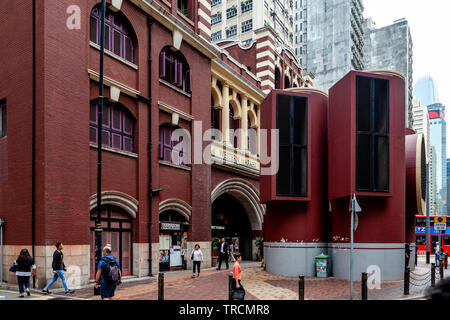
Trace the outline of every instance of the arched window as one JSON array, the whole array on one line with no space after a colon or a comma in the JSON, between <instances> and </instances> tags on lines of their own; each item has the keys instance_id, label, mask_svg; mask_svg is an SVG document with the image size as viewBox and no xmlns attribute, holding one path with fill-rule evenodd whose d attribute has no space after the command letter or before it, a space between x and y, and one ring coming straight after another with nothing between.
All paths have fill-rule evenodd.
<instances>
[{"instance_id":1,"label":"arched window","mask_svg":"<svg viewBox=\"0 0 450 320\"><path fill-rule=\"evenodd\" d=\"M250 117L248 115L247 119L248 127L248 149L251 154L256 154L257 152L257 134L256 129L252 128L251 121Z\"/></svg>"},{"instance_id":2,"label":"arched window","mask_svg":"<svg viewBox=\"0 0 450 320\"><path fill-rule=\"evenodd\" d=\"M190 68L186 60L180 51L175 52L170 49L170 47L166 47L160 52L159 71L159 77L169 83L188 93L192 93L192 76Z\"/></svg>"},{"instance_id":3,"label":"arched window","mask_svg":"<svg viewBox=\"0 0 450 320\"><path fill-rule=\"evenodd\" d=\"M275 89L281 89L281 73L278 67L277 69L276 67L275 72Z\"/></svg>"},{"instance_id":4,"label":"arched window","mask_svg":"<svg viewBox=\"0 0 450 320\"><path fill-rule=\"evenodd\" d=\"M169 123L164 124L160 125L159 142L160 156L160 160L172 163L178 165L186 166L190 163L189 158L189 147L190 143L189 138L189 133L185 130L177 131L180 127L173 125ZM173 141L173 138L176 138L176 141ZM174 134L175 131L178 133Z\"/></svg>"},{"instance_id":5,"label":"arched window","mask_svg":"<svg viewBox=\"0 0 450 320\"><path fill-rule=\"evenodd\" d=\"M130 152L134 152L134 121L131 115L124 107L117 103L114 104L104 100L102 122L103 122L102 131L102 145L111 147L116 149ZM98 107L98 100L96 100L91 102L90 109L90 141L96 143L97 143L98 121L97 117Z\"/></svg>"},{"instance_id":6,"label":"arched window","mask_svg":"<svg viewBox=\"0 0 450 320\"><path fill-rule=\"evenodd\" d=\"M285 88L290 88L290 81L288 77L286 75L285 77Z\"/></svg>"},{"instance_id":7,"label":"arched window","mask_svg":"<svg viewBox=\"0 0 450 320\"><path fill-rule=\"evenodd\" d=\"M131 26L121 12L115 13L106 8L105 19L105 50L108 50L130 62L135 63L135 47L133 39ZM101 8L99 4L91 11L90 20L90 40L100 46L101 30Z\"/></svg>"},{"instance_id":8,"label":"arched window","mask_svg":"<svg viewBox=\"0 0 450 320\"><path fill-rule=\"evenodd\" d=\"M239 142L239 137L236 131L241 128L240 127L240 121L239 119L235 119L234 112L232 105L230 103L229 108L230 111L229 116L230 141L233 145L235 149L236 148L241 147L239 146L240 140Z\"/></svg>"},{"instance_id":9,"label":"arched window","mask_svg":"<svg viewBox=\"0 0 450 320\"><path fill-rule=\"evenodd\" d=\"M211 128L214 129L221 130L221 110L219 109L214 108L215 104L213 96L211 96ZM212 139L220 141L222 137L218 136L213 136Z\"/></svg>"}]
</instances>

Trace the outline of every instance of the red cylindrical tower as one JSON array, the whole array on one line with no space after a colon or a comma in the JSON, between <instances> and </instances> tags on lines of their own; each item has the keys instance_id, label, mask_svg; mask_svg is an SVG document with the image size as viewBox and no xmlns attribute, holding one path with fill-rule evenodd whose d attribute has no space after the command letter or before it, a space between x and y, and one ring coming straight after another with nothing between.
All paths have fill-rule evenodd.
<instances>
[{"instance_id":1,"label":"red cylindrical tower","mask_svg":"<svg viewBox=\"0 0 450 320\"><path fill-rule=\"evenodd\" d=\"M350 224L351 216L349 210L351 196L355 194L362 211L358 215L357 229L354 234L354 279L359 277L362 272L378 271L382 281L402 279L405 265L405 89L404 77L391 71L363 72L351 71L330 89L328 121L328 195L331 202L331 211L329 223L329 235L334 277L349 279L350 243Z\"/></svg>"},{"instance_id":2,"label":"red cylindrical tower","mask_svg":"<svg viewBox=\"0 0 450 320\"><path fill-rule=\"evenodd\" d=\"M271 154L271 164L261 160L261 201L267 205L264 227L264 237L265 241L264 256L268 272L289 276L314 276L315 272L314 257L318 254L327 252L326 217L328 211L327 190L327 112L328 98L326 94L318 90L302 88L303 89L274 90L269 94L261 108L261 134L264 135L264 129L269 130L278 129L278 141L268 139L268 151L274 146L278 154ZM278 170L271 172L268 168L278 163ZM262 138L261 147L265 146Z\"/></svg>"}]
</instances>

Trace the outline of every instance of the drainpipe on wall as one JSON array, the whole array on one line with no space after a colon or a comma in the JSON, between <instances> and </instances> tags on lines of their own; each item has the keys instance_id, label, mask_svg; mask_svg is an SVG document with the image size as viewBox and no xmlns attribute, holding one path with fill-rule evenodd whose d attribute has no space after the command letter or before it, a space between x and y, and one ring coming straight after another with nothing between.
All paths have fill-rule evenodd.
<instances>
[{"instance_id":1,"label":"drainpipe on wall","mask_svg":"<svg viewBox=\"0 0 450 320\"><path fill-rule=\"evenodd\" d=\"M4 219L3 221L1 217L0 220L0 284L3 283L3 239Z\"/></svg>"},{"instance_id":2,"label":"drainpipe on wall","mask_svg":"<svg viewBox=\"0 0 450 320\"><path fill-rule=\"evenodd\" d=\"M32 83L32 124L32 186L31 195L32 199L31 220L31 232L32 252L32 256L35 260L35 191L36 161L35 142L36 120L36 2L37 1L33 0L32 5L32 22L33 26L32 31L32 70L33 76ZM36 278L37 277L33 276L33 288L36 288Z\"/></svg>"},{"instance_id":3,"label":"drainpipe on wall","mask_svg":"<svg viewBox=\"0 0 450 320\"><path fill-rule=\"evenodd\" d=\"M148 156L149 157L148 164L149 175L148 196L149 200L148 207L148 227L149 257L148 261L149 265L149 276L152 276L152 211L152 198L153 194L152 179L152 87L151 89L152 83L152 30L153 18L149 15L147 19L148 23L148 87L148 93L149 97L148 106L148 119L149 133Z\"/></svg>"}]
</instances>

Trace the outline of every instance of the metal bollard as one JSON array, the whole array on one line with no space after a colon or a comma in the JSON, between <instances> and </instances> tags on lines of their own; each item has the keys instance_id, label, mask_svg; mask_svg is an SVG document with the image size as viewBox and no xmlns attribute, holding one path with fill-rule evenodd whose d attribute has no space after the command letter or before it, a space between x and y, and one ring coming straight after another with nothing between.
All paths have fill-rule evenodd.
<instances>
[{"instance_id":1,"label":"metal bollard","mask_svg":"<svg viewBox=\"0 0 450 320\"><path fill-rule=\"evenodd\" d=\"M444 278L444 274L443 261L444 263L443 259L440 259L439 274L440 272L440 280L443 280Z\"/></svg>"},{"instance_id":2,"label":"metal bollard","mask_svg":"<svg viewBox=\"0 0 450 320\"><path fill-rule=\"evenodd\" d=\"M232 297L233 281L233 274L229 274L229 284L228 288L229 300L233 300L230 298Z\"/></svg>"},{"instance_id":3,"label":"metal bollard","mask_svg":"<svg viewBox=\"0 0 450 320\"><path fill-rule=\"evenodd\" d=\"M445 269L447 269L448 261L448 254L445 254Z\"/></svg>"},{"instance_id":4,"label":"metal bollard","mask_svg":"<svg viewBox=\"0 0 450 320\"><path fill-rule=\"evenodd\" d=\"M431 287L435 287L435 264L433 263L431 263Z\"/></svg>"},{"instance_id":5,"label":"metal bollard","mask_svg":"<svg viewBox=\"0 0 450 320\"><path fill-rule=\"evenodd\" d=\"M304 296L305 290L304 292L305 286L304 288L305 283L304 276L299 276L299 300L305 300Z\"/></svg>"},{"instance_id":6,"label":"metal bollard","mask_svg":"<svg viewBox=\"0 0 450 320\"><path fill-rule=\"evenodd\" d=\"M418 250L415 250L415 266L417 266L418 262Z\"/></svg>"},{"instance_id":7,"label":"metal bollard","mask_svg":"<svg viewBox=\"0 0 450 320\"><path fill-rule=\"evenodd\" d=\"M426 264L430 264L430 253L428 250L426 253Z\"/></svg>"},{"instance_id":8,"label":"metal bollard","mask_svg":"<svg viewBox=\"0 0 450 320\"><path fill-rule=\"evenodd\" d=\"M409 295L410 281L410 268L408 267L406 267L404 271L404 295Z\"/></svg>"},{"instance_id":9,"label":"metal bollard","mask_svg":"<svg viewBox=\"0 0 450 320\"><path fill-rule=\"evenodd\" d=\"M368 300L368 289L367 284L368 274L366 273L362 273L362 287L361 296L361 300Z\"/></svg>"},{"instance_id":10,"label":"metal bollard","mask_svg":"<svg viewBox=\"0 0 450 320\"><path fill-rule=\"evenodd\" d=\"M164 300L164 273L159 273L158 278L158 300Z\"/></svg>"}]
</instances>

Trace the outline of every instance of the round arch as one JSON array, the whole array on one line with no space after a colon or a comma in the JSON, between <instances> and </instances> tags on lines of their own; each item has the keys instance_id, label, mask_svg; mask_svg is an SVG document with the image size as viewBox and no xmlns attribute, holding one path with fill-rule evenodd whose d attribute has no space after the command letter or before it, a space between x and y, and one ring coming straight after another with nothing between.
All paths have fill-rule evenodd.
<instances>
[{"instance_id":1,"label":"round arch","mask_svg":"<svg viewBox=\"0 0 450 320\"><path fill-rule=\"evenodd\" d=\"M243 179L237 178L233 178L224 181L215 187L211 194L211 203L212 203L223 194L227 193L238 199L246 211L253 231L261 231L265 213L265 206L260 203L259 191L249 182Z\"/></svg>"},{"instance_id":2,"label":"round arch","mask_svg":"<svg viewBox=\"0 0 450 320\"><path fill-rule=\"evenodd\" d=\"M171 210L176 212L180 214L189 222L191 217L192 207L184 201L179 199L168 199L161 202L160 201L159 208L159 214L160 214L166 211Z\"/></svg>"},{"instance_id":3,"label":"round arch","mask_svg":"<svg viewBox=\"0 0 450 320\"><path fill-rule=\"evenodd\" d=\"M222 103L222 94L221 90L217 87L217 80L214 80L212 81L211 92L214 102L214 106L213 107L217 109L221 109L223 108Z\"/></svg>"},{"instance_id":4,"label":"round arch","mask_svg":"<svg viewBox=\"0 0 450 320\"><path fill-rule=\"evenodd\" d=\"M101 193L101 202L102 206L105 205L111 205L116 206L122 209L130 215L134 219L136 219L138 211L138 207L139 203L135 198L127 194L117 191L105 191ZM97 194L95 194L90 197L90 212L97 207Z\"/></svg>"}]
</instances>

